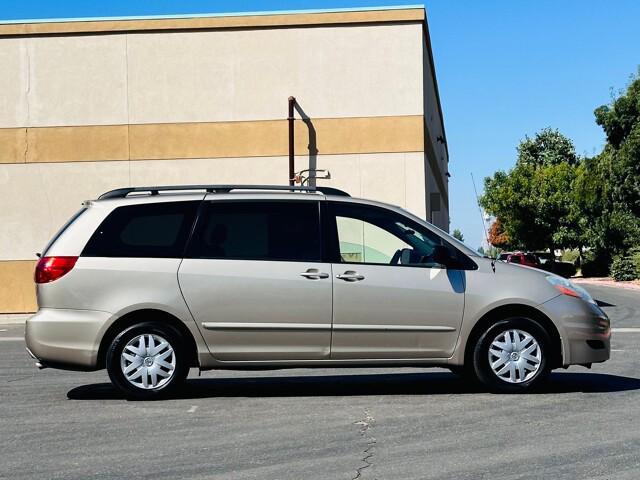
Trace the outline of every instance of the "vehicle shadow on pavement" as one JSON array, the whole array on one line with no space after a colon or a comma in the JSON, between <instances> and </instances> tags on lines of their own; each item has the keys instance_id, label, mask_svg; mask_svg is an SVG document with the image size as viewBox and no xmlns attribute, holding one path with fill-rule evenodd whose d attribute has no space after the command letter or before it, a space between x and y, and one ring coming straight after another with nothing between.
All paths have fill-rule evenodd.
<instances>
[{"instance_id":1,"label":"vehicle shadow on pavement","mask_svg":"<svg viewBox=\"0 0 640 480\"><path fill-rule=\"evenodd\" d=\"M596 299L595 301L599 307L615 307L616 305L609 303L605 301L599 300Z\"/></svg>"},{"instance_id":2,"label":"vehicle shadow on pavement","mask_svg":"<svg viewBox=\"0 0 640 480\"><path fill-rule=\"evenodd\" d=\"M180 391L168 399L186 399L216 397L311 397L336 396L413 395L432 395L476 393L484 391L481 388L452 374L444 372L422 373L344 375L321 375L192 379L187 381ZM553 373L544 387L530 394L603 393L633 390L640 389L640 379L608 374L583 372L585 373ZM125 397L109 383L99 383L86 385L74 388L67 393L67 397L72 400L110 400L121 399Z\"/></svg>"}]
</instances>

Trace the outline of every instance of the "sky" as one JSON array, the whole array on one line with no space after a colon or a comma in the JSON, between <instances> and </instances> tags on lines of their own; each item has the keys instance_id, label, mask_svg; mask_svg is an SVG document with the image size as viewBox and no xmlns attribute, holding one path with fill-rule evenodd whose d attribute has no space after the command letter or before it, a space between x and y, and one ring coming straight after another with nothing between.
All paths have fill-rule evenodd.
<instances>
[{"instance_id":1,"label":"sky","mask_svg":"<svg viewBox=\"0 0 640 480\"><path fill-rule=\"evenodd\" d=\"M425 5L427 12L450 156L450 207L451 229L460 228L467 243L475 248L481 244L484 234L471 179L472 172L481 192L483 178L500 169L509 169L515 164L518 141L546 127L556 128L573 140L580 155L592 155L600 151L604 143L603 131L595 124L593 112L596 107L607 103L628 84L631 75L637 73L640 63L640 0L547 0L527 1L497 0L424 0L420 2L389 0L262 0L240 1L218 0L114 0L95 2L69 0L5 1L0 2L0 21L28 19L194 14L412 5Z\"/></svg>"}]
</instances>

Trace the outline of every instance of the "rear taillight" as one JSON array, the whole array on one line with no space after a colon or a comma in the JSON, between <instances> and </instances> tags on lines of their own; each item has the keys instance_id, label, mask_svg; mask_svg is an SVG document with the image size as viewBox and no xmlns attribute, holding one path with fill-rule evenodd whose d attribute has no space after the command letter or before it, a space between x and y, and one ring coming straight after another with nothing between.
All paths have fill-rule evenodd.
<instances>
[{"instance_id":1,"label":"rear taillight","mask_svg":"<svg viewBox=\"0 0 640 480\"><path fill-rule=\"evenodd\" d=\"M66 274L75 266L78 257L73 256L52 256L50 257L43 257L38 261L35 272L35 282L39 284L53 282Z\"/></svg>"}]
</instances>

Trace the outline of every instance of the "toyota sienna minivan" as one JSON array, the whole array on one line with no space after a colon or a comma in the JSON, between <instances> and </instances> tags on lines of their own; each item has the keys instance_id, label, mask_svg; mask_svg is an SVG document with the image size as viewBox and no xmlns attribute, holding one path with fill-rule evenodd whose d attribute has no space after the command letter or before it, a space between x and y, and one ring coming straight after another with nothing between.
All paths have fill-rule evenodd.
<instances>
[{"instance_id":1,"label":"toyota sienna minivan","mask_svg":"<svg viewBox=\"0 0 640 480\"><path fill-rule=\"evenodd\" d=\"M95 201L87 201L45 247L35 270L39 311L26 322L26 345L39 366L85 371L106 368L113 384L131 398L153 398L177 391L192 366L201 370L306 367L443 366L496 392L521 392L538 386L554 368L603 362L610 357L610 321L586 290L546 271L486 259L434 226L400 208L378 202L353 198L339 190L328 188L199 185L125 188L105 193Z\"/></svg>"}]
</instances>

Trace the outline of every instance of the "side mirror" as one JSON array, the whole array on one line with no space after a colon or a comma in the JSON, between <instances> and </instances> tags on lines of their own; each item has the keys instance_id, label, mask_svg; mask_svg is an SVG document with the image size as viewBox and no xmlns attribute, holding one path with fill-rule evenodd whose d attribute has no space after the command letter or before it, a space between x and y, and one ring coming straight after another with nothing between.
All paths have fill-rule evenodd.
<instances>
[{"instance_id":1,"label":"side mirror","mask_svg":"<svg viewBox=\"0 0 640 480\"><path fill-rule=\"evenodd\" d=\"M442 265L446 267L452 266L455 262L456 259L452 257L448 248L442 245L435 245L432 255L433 261Z\"/></svg>"}]
</instances>

